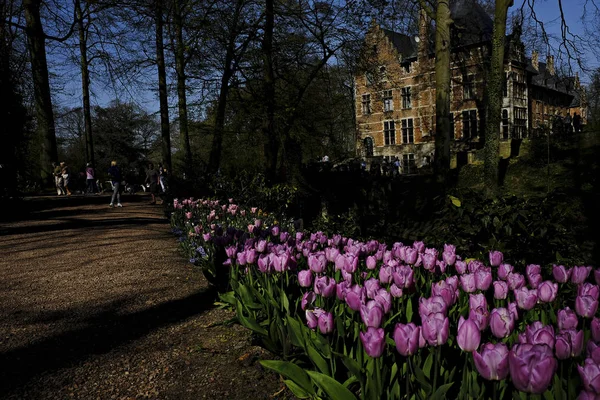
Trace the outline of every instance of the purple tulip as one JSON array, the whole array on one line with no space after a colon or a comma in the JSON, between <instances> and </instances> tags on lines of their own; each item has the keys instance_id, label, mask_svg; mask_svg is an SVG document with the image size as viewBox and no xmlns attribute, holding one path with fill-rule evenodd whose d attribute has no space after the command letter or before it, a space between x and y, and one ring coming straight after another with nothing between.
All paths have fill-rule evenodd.
<instances>
[{"instance_id":1,"label":"purple tulip","mask_svg":"<svg viewBox=\"0 0 600 400\"><path fill-rule=\"evenodd\" d=\"M595 316L592 320L591 325L591 332L592 338L594 342L599 343L600 341L600 319L596 317Z\"/></svg>"},{"instance_id":2,"label":"purple tulip","mask_svg":"<svg viewBox=\"0 0 600 400\"><path fill-rule=\"evenodd\" d=\"M597 395L600 394L600 365L593 360L589 358L585 360L583 367L579 365L577 367L584 387L586 391L593 393Z\"/></svg>"},{"instance_id":3,"label":"purple tulip","mask_svg":"<svg viewBox=\"0 0 600 400\"><path fill-rule=\"evenodd\" d=\"M476 368L479 373L484 379L498 381L503 380L508 376L509 370L509 361L508 359L509 351L506 345L502 343L493 344L491 343L486 343L481 348L481 352L473 352L473 360Z\"/></svg>"},{"instance_id":4,"label":"purple tulip","mask_svg":"<svg viewBox=\"0 0 600 400\"><path fill-rule=\"evenodd\" d=\"M376 294L379 290L381 288L379 282L376 278L372 278L364 282L364 286L366 290L367 297L373 300Z\"/></svg>"},{"instance_id":5,"label":"purple tulip","mask_svg":"<svg viewBox=\"0 0 600 400\"><path fill-rule=\"evenodd\" d=\"M272 267L271 259L269 256L265 255L260 255L257 261L258 268L260 272L264 273L268 273L272 272L273 268Z\"/></svg>"},{"instance_id":6,"label":"purple tulip","mask_svg":"<svg viewBox=\"0 0 600 400\"><path fill-rule=\"evenodd\" d=\"M528 281L531 288L537 289L541 282L542 282L543 278L541 274L531 274L527 276Z\"/></svg>"},{"instance_id":7,"label":"purple tulip","mask_svg":"<svg viewBox=\"0 0 600 400\"><path fill-rule=\"evenodd\" d=\"M366 296L362 287L357 284L352 287L347 291L346 296L346 303L351 309L355 311L359 311L364 299Z\"/></svg>"},{"instance_id":8,"label":"purple tulip","mask_svg":"<svg viewBox=\"0 0 600 400\"><path fill-rule=\"evenodd\" d=\"M488 306L486 298L483 294L479 293L480 294L470 294L469 297L469 305L470 309L475 309L479 307L484 308L486 311L488 308Z\"/></svg>"},{"instance_id":9,"label":"purple tulip","mask_svg":"<svg viewBox=\"0 0 600 400\"><path fill-rule=\"evenodd\" d=\"M366 265L367 269L372 270L376 268L377 262L376 258L373 256L368 256L366 260Z\"/></svg>"},{"instance_id":10,"label":"purple tulip","mask_svg":"<svg viewBox=\"0 0 600 400\"><path fill-rule=\"evenodd\" d=\"M431 285L432 296L439 296L443 298L445 303L449 306L453 305L456 302L457 298L455 294L456 291L454 287L450 285L447 281L439 281Z\"/></svg>"},{"instance_id":11,"label":"purple tulip","mask_svg":"<svg viewBox=\"0 0 600 400\"><path fill-rule=\"evenodd\" d=\"M557 360L555 359L551 349L544 345L518 344L513 347L509 353L509 366L510 374L513 384L518 390L529 393L540 394L544 392L549 386L557 367Z\"/></svg>"},{"instance_id":12,"label":"purple tulip","mask_svg":"<svg viewBox=\"0 0 600 400\"><path fill-rule=\"evenodd\" d=\"M433 272L435 271L436 263L437 260L436 255L426 253L422 255L423 267L425 269L428 271Z\"/></svg>"},{"instance_id":13,"label":"purple tulip","mask_svg":"<svg viewBox=\"0 0 600 400\"><path fill-rule=\"evenodd\" d=\"M593 342L595 341L589 340L586 347L586 352L587 356L593 360L596 364L600 365L600 345L599 345Z\"/></svg>"},{"instance_id":14,"label":"purple tulip","mask_svg":"<svg viewBox=\"0 0 600 400\"><path fill-rule=\"evenodd\" d=\"M516 303L517 302L510 302L508 305L508 309L510 313L516 321L519 320L519 314L518 307Z\"/></svg>"},{"instance_id":15,"label":"purple tulip","mask_svg":"<svg viewBox=\"0 0 600 400\"><path fill-rule=\"evenodd\" d=\"M580 284L584 282L588 277L593 267L589 266L574 266L572 269L571 282L575 284Z\"/></svg>"},{"instance_id":16,"label":"purple tulip","mask_svg":"<svg viewBox=\"0 0 600 400\"><path fill-rule=\"evenodd\" d=\"M593 318L598 308L598 300L596 300L591 296L577 296L576 299L575 307L577 314L583 317L588 318Z\"/></svg>"},{"instance_id":17,"label":"purple tulip","mask_svg":"<svg viewBox=\"0 0 600 400\"><path fill-rule=\"evenodd\" d=\"M498 275L499 279L503 280L507 280L509 274L513 272L514 268L512 265L508 264L501 264L498 269Z\"/></svg>"},{"instance_id":18,"label":"purple tulip","mask_svg":"<svg viewBox=\"0 0 600 400\"><path fill-rule=\"evenodd\" d=\"M513 330L515 325L515 321L513 315L505 308L496 308L491 311L490 316L490 329L493 335L498 338L503 338L507 337L511 334Z\"/></svg>"},{"instance_id":19,"label":"purple tulip","mask_svg":"<svg viewBox=\"0 0 600 400\"><path fill-rule=\"evenodd\" d=\"M583 283L578 286L577 295L580 296L590 296L594 298L596 300L598 300L600 293L599 287L590 283Z\"/></svg>"},{"instance_id":20,"label":"purple tulip","mask_svg":"<svg viewBox=\"0 0 600 400\"><path fill-rule=\"evenodd\" d=\"M375 358L380 357L383 352L385 345L385 333L383 329L379 328L369 327L366 332L359 332L360 338L366 353L371 357Z\"/></svg>"},{"instance_id":21,"label":"purple tulip","mask_svg":"<svg viewBox=\"0 0 600 400\"><path fill-rule=\"evenodd\" d=\"M419 347L419 339L421 335L421 328L416 326L413 322L406 325L398 323L395 327L393 336L396 346L397 351L402 355L406 357L410 356L416 353Z\"/></svg>"},{"instance_id":22,"label":"purple tulip","mask_svg":"<svg viewBox=\"0 0 600 400\"><path fill-rule=\"evenodd\" d=\"M468 264L468 272L470 273L474 273L481 268L485 266L484 265L481 261L477 260L470 260Z\"/></svg>"},{"instance_id":23,"label":"purple tulip","mask_svg":"<svg viewBox=\"0 0 600 400\"><path fill-rule=\"evenodd\" d=\"M598 269L594 269L594 276L596 284L600 286L600 268L596 268Z\"/></svg>"},{"instance_id":24,"label":"purple tulip","mask_svg":"<svg viewBox=\"0 0 600 400\"><path fill-rule=\"evenodd\" d=\"M526 274L527 276L532 275L537 275L541 274L541 265L531 264L526 266Z\"/></svg>"},{"instance_id":25,"label":"purple tulip","mask_svg":"<svg viewBox=\"0 0 600 400\"><path fill-rule=\"evenodd\" d=\"M311 270L303 270L298 273L298 281L300 286L303 287L309 287L312 285L313 277Z\"/></svg>"},{"instance_id":26,"label":"purple tulip","mask_svg":"<svg viewBox=\"0 0 600 400\"><path fill-rule=\"evenodd\" d=\"M237 253L237 264L241 266L246 265L247 261L246 256L246 252L241 252Z\"/></svg>"},{"instance_id":27,"label":"purple tulip","mask_svg":"<svg viewBox=\"0 0 600 400\"><path fill-rule=\"evenodd\" d=\"M456 261L456 256L455 252L451 252L445 251L442 254L442 258L444 262L448 265L454 265Z\"/></svg>"},{"instance_id":28,"label":"purple tulip","mask_svg":"<svg viewBox=\"0 0 600 400\"><path fill-rule=\"evenodd\" d=\"M307 326L311 329L315 329L318 325L318 318L315 314L314 310L306 310L305 313L307 322Z\"/></svg>"},{"instance_id":29,"label":"purple tulip","mask_svg":"<svg viewBox=\"0 0 600 400\"><path fill-rule=\"evenodd\" d=\"M381 324L384 313L382 306L378 302L371 300L365 305L361 305L360 312L361 318L364 324L368 327L379 328Z\"/></svg>"},{"instance_id":30,"label":"purple tulip","mask_svg":"<svg viewBox=\"0 0 600 400\"><path fill-rule=\"evenodd\" d=\"M466 273L467 269L467 265L464 261L460 260L456 260L454 265L456 270L459 275Z\"/></svg>"},{"instance_id":31,"label":"purple tulip","mask_svg":"<svg viewBox=\"0 0 600 400\"><path fill-rule=\"evenodd\" d=\"M447 265L445 262L446 261L438 260L436 262L436 271L442 274L446 273Z\"/></svg>"},{"instance_id":32,"label":"purple tulip","mask_svg":"<svg viewBox=\"0 0 600 400\"><path fill-rule=\"evenodd\" d=\"M322 334L328 334L328 333L332 332L334 325L334 321L333 314L332 314L328 312L323 312L319 315L318 320L318 325L319 329Z\"/></svg>"},{"instance_id":33,"label":"purple tulip","mask_svg":"<svg viewBox=\"0 0 600 400\"><path fill-rule=\"evenodd\" d=\"M334 279L327 276L321 276L315 278L314 287L314 292L324 297L330 297L336 294L336 283Z\"/></svg>"},{"instance_id":34,"label":"purple tulip","mask_svg":"<svg viewBox=\"0 0 600 400\"><path fill-rule=\"evenodd\" d=\"M401 288L411 288L414 284L414 271L411 267L402 265L396 268L392 273L393 280L396 285ZM381 278L381 273L380 276Z\"/></svg>"},{"instance_id":35,"label":"purple tulip","mask_svg":"<svg viewBox=\"0 0 600 400\"><path fill-rule=\"evenodd\" d=\"M474 272L476 288L482 291L487 291L492 283L493 279L491 271L486 267L481 267Z\"/></svg>"},{"instance_id":36,"label":"purple tulip","mask_svg":"<svg viewBox=\"0 0 600 400\"><path fill-rule=\"evenodd\" d=\"M346 300L346 295L350 288L350 283L349 283L345 281L341 281L336 284L336 296L339 300L344 301Z\"/></svg>"},{"instance_id":37,"label":"purple tulip","mask_svg":"<svg viewBox=\"0 0 600 400\"><path fill-rule=\"evenodd\" d=\"M503 253L502 253L498 251L490 251L489 255L490 265L496 267L503 263L503 259Z\"/></svg>"},{"instance_id":38,"label":"purple tulip","mask_svg":"<svg viewBox=\"0 0 600 400\"><path fill-rule=\"evenodd\" d=\"M473 321L469 319L465 320L462 316L460 316L457 333L456 339L459 346L463 351L468 352L472 352L476 350L479 346L481 338L481 334L478 325Z\"/></svg>"},{"instance_id":39,"label":"purple tulip","mask_svg":"<svg viewBox=\"0 0 600 400\"><path fill-rule=\"evenodd\" d=\"M392 275L393 271L392 267L384 265L380 267L379 274L379 281L384 284L388 284L391 283L392 279Z\"/></svg>"},{"instance_id":40,"label":"purple tulip","mask_svg":"<svg viewBox=\"0 0 600 400\"><path fill-rule=\"evenodd\" d=\"M444 244L444 251L442 252L454 254L456 253L456 246L451 244Z\"/></svg>"},{"instance_id":41,"label":"purple tulip","mask_svg":"<svg viewBox=\"0 0 600 400\"><path fill-rule=\"evenodd\" d=\"M448 306L444 300L441 296L433 296L429 298L419 297L419 313L423 319L423 317L433 313L441 313L445 315L447 310Z\"/></svg>"},{"instance_id":42,"label":"purple tulip","mask_svg":"<svg viewBox=\"0 0 600 400\"><path fill-rule=\"evenodd\" d=\"M419 254L420 253L423 253L425 249L425 245L424 242L420 241L415 241L413 244L413 248L417 250Z\"/></svg>"},{"instance_id":43,"label":"purple tulip","mask_svg":"<svg viewBox=\"0 0 600 400\"><path fill-rule=\"evenodd\" d=\"M430 346L434 346L443 345L447 341L449 334L449 320L443 313L434 313L422 318L422 333L424 338Z\"/></svg>"},{"instance_id":44,"label":"purple tulip","mask_svg":"<svg viewBox=\"0 0 600 400\"><path fill-rule=\"evenodd\" d=\"M476 291L477 289L476 284L475 275L471 273L467 273L469 274L464 274L460 276L460 283L462 288L464 292L468 293L472 293Z\"/></svg>"},{"instance_id":45,"label":"purple tulip","mask_svg":"<svg viewBox=\"0 0 600 400\"><path fill-rule=\"evenodd\" d=\"M313 304L315 299L316 299L316 296L314 292L311 291L306 293L302 296L301 302L301 306L302 310L306 310L307 306Z\"/></svg>"},{"instance_id":46,"label":"purple tulip","mask_svg":"<svg viewBox=\"0 0 600 400\"><path fill-rule=\"evenodd\" d=\"M579 356L583 349L584 334L583 330L579 331L573 330L566 330L562 331L556 335L555 352L557 359L564 360L570 358Z\"/></svg>"},{"instance_id":47,"label":"purple tulip","mask_svg":"<svg viewBox=\"0 0 600 400\"><path fill-rule=\"evenodd\" d=\"M383 308L384 314L386 314L390 312L392 304L392 300L390 292L388 292L385 288L381 288L376 294L374 298L375 301Z\"/></svg>"},{"instance_id":48,"label":"purple tulip","mask_svg":"<svg viewBox=\"0 0 600 400\"><path fill-rule=\"evenodd\" d=\"M339 249L338 249L334 247L329 247L325 249L325 256L328 261L331 262L335 263L336 259L340 253Z\"/></svg>"},{"instance_id":49,"label":"purple tulip","mask_svg":"<svg viewBox=\"0 0 600 400\"><path fill-rule=\"evenodd\" d=\"M592 392L581 391L578 397L577 396L577 400L600 400L600 395L598 395Z\"/></svg>"},{"instance_id":50,"label":"purple tulip","mask_svg":"<svg viewBox=\"0 0 600 400\"><path fill-rule=\"evenodd\" d=\"M506 299L507 298L508 290L508 285L506 282L502 281L495 281L493 282L494 290L494 298L498 300Z\"/></svg>"},{"instance_id":51,"label":"purple tulip","mask_svg":"<svg viewBox=\"0 0 600 400\"><path fill-rule=\"evenodd\" d=\"M394 284L393 283L390 287L390 293L393 297L398 298L402 297L403 295L403 290Z\"/></svg>"},{"instance_id":52,"label":"purple tulip","mask_svg":"<svg viewBox=\"0 0 600 400\"><path fill-rule=\"evenodd\" d=\"M314 272L318 274L324 272L327 264L327 261L324 254L319 252L319 253L310 254L308 257L308 264L310 269Z\"/></svg>"},{"instance_id":53,"label":"purple tulip","mask_svg":"<svg viewBox=\"0 0 600 400\"><path fill-rule=\"evenodd\" d=\"M527 326L525 332L519 335L519 339L520 343L525 343L535 345L539 344L542 345L547 345L549 348L554 349L555 341L555 334L553 326L549 325L544 325L539 321L537 321Z\"/></svg>"},{"instance_id":54,"label":"purple tulip","mask_svg":"<svg viewBox=\"0 0 600 400\"><path fill-rule=\"evenodd\" d=\"M488 327L490 315L487 308L481 307L471 308L469 312L469 319L473 320L479 327L480 331L484 331Z\"/></svg>"},{"instance_id":55,"label":"purple tulip","mask_svg":"<svg viewBox=\"0 0 600 400\"><path fill-rule=\"evenodd\" d=\"M419 254L417 250L413 248L407 248L405 251L405 262L408 264L414 265L416 262Z\"/></svg>"},{"instance_id":56,"label":"purple tulip","mask_svg":"<svg viewBox=\"0 0 600 400\"><path fill-rule=\"evenodd\" d=\"M572 273L572 269L567 269L562 265L554 265L552 270L553 274L555 280L560 283L564 283L568 282L570 278Z\"/></svg>"},{"instance_id":57,"label":"purple tulip","mask_svg":"<svg viewBox=\"0 0 600 400\"><path fill-rule=\"evenodd\" d=\"M537 295L540 302L548 303L554 301L558 293L558 284L551 281L544 281L538 286L537 291Z\"/></svg>"},{"instance_id":58,"label":"purple tulip","mask_svg":"<svg viewBox=\"0 0 600 400\"><path fill-rule=\"evenodd\" d=\"M530 290L525 287L521 287L523 288L513 290L518 307L525 310L530 310L534 307L538 300L537 295L537 290L534 289Z\"/></svg>"},{"instance_id":59,"label":"purple tulip","mask_svg":"<svg viewBox=\"0 0 600 400\"><path fill-rule=\"evenodd\" d=\"M557 319L557 323L559 331L566 330L576 329L578 324L578 318L575 312L568 307L564 307L566 308L558 311Z\"/></svg>"},{"instance_id":60,"label":"purple tulip","mask_svg":"<svg viewBox=\"0 0 600 400\"><path fill-rule=\"evenodd\" d=\"M510 290L520 289L521 288L525 286L525 278L522 274L516 273L509 273L507 277L507 282Z\"/></svg>"}]
</instances>

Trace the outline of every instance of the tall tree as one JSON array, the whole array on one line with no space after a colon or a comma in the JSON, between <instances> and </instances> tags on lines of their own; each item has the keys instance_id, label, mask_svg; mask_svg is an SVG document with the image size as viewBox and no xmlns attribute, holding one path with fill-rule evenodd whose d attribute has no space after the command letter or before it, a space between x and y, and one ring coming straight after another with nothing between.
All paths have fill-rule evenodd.
<instances>
[{"instance_id":1,"label":"tall tree","mask_svg":"<svg viewBox=\"0 0 600 400\"><path fill-rule=\"evenodd\" d=\"M49 79L46 52L46 39L40 15L41 0L24 0L23 4L26 21L26 33L28 42L34 89L34 97L36 113L36 128L41 143L40 160L40 176L45 185L52 186L52 170L51 163L57 160L57 149L54 118Z\"/></svg>"},{"instance_id":2,"label":"tall tree","mask_svg":"<svg viewBox=\"0 0 600 400\"><path fill-rule=\"evenodd\" d=\"M82 85L83 108L86 149L86 161L95 166L94 146L93 143L92 122L90 100L90 85L89 68L88 49L86 33L87 33L86 24L85 20L90 17L87 11L87 3L85 11L82 7L80 0L75 0L75 7L77 18L77 24L80 55L80 65Z\"/></svg>"},{"instance_id":3,"label":"tall tree","mask_svg":"<svg viewBox=\"0 0 600 400\"><path fill-rule=\"evenodd\" d=\"M161 136L162 138L162 157L163 165L170 171L172 170L170 133L169 118L169 113L166 71L164 49L164 40L163 36L164 28L164 7L163 0L155 0L154 6L155 10L154 20L155 26L156 52L156 64L158 72L158 87L160 110Z\"/></svg>"},{"instance_id":4,"label":"tall tree","mask_svg":"<svg viewBox=\"0 0 600 400\"><path fill-rule=\"evenodd\" d=\"M184 169L190 169L192 165L192 155L189 136L188 121L186 85L185 58L185 45L183 37L184 22L183 18L184 12L185 0L174 0L174 9L173 16L175 32L175 61L177 80L178 108L179 112L179 123L180 147L184 153Z\"/></svg>"},{"instance_id":5,"label":"tall tree","mask_svg":"<svg viewBox=\"0 0 600 400\"><path fill-rule=\"evenodd\" d=\"M262 44L264 87L264 118L262 130L267 142L265 145L265 168L267 180L272 183L275 179L277 170L277 159L280 143L275 130L275 82L273 62L273 44L274 22L274 0L265 0L265 16L264 35Z\"/></svg>"}]
</instances>

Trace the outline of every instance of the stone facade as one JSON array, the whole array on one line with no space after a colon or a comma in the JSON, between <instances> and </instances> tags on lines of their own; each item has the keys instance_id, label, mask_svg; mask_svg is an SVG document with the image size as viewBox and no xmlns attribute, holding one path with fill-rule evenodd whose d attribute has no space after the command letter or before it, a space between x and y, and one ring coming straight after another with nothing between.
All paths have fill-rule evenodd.
<instances>
[{"instance_id":1,"label":"stone facade","mask_svg":"<svg viewBox=\"0 0 600 400\"><path fill-rule=\"evenodd\" d=\"M357 131L357 155L361 157L382 157L390 159L397 157L402 161L404 173L416 172L416 168L431 162L434 151L435 113L435 65L434 48L426 15L421 13L419 35L411 37L384 29L373 23L366 36L362 56L363 67L355 77L355 91ZM468 39L453 36L453 48L451 56L451 128L454 139L453 152L469 151L479 147L484 123L484 96L487 68L490 56L489 38L491 34L491 19L478 25L478 36L471 35ZM531 61L525 57L523 44L519 39L508 36L505 60L506 83L504 90L502 114L501 139L523 138L538 121L538 114L532 112L541 104L544 119L556 113L566 115L574 97L561 87L551 88L540 84L540 80L533 79L540 72L533 70ZM549 72L543 64L544 73Z\"/></svg>"}]
</instances>

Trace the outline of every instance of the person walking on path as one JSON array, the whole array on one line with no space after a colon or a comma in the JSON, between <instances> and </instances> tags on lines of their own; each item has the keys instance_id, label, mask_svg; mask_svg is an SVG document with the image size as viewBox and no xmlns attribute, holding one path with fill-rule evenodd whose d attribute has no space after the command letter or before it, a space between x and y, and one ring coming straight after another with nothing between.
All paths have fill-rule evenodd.
<instances>
[{"instance_id":1,"label":"person walking on path","mask_svg":"<svg viewBox=\"0 0 600 400\"><path fill-rule=\"evenodd\" d=\"M65 195L66 193L63 187L63 180L61 170L61 166L59 165L55 162L52 163L53 169L53 173L55 180L55 184L58 196Z\"/></svg>"},{"instance_id":2,"label":"person walking on path","mask_svg":"<svg viewBox=\"0 0 600 400\"><path fill-rule=\"evenodd\" d=\"M150 185L149 187L152 198L151 204L156 204L156 195L158 194L159 176L158 171L154 167L153 163L149 163L146 172L146 176L145 183L148 183Z\"/></svg>"},{"instance_id":3,"label":"person walking on path","mask_svg":"<svg viewBox=\"0 0 600 400\"><path fill-rule=\"evenodd\" d=\"M72 194L69 188L70 178L70 168L67 166L65 162L61 162L60 164L62 177L63 179L64 190L66 191L67 196L71 196Z\"/></svg>"},{"instance_id":4,"label":"person walking on path","mask_svg":"<svg viewBox=\"0 0 600 400\"><path fill-rule=\"evenodd\" d=\"M120 202L121 177L121 172L117 165L117 162L113 160L108 170L108 173L111 178L112 183L113 187L113 192L111 200L109 207L114 207L115 199L117 202L117 207L122 207L122 204Z\"/></svg>"},{"instance_id":5,"label":"person walking on path","mask_svg":"<svg viewBox=\"0 0 600 400\"><path fill-rule=\"evenodd\" d=\"M86 166L86 182L87 186L86 193L91 194L95 193L95 191L96 191L94 186L95 182L95 173L94 169L91 165L91 163L87 163Z\"/></svg>"}]
</instances>

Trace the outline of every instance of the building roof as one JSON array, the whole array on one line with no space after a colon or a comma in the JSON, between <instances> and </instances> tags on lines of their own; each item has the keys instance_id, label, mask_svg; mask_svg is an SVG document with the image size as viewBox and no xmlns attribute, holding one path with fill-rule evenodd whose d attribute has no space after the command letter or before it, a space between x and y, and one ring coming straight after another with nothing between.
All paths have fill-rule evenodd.
<instances>
[{"instance_id":1,"label":"building roof","mask_svg":"<svg viewBox=\"0 0 600 400\"><path fill-rule=\"evenodd\" d=\"M533 75L531 81L533 85L550 90L556 91L573 96L573 98L570 107L576 107L580 105L581 101L581 91L576 89L576 78L572 77L560 76L555 73L551 74L548 68L547 63L539 62L537 71L532 64L531 59L527 59L527 66L526 70Z\"/></svg>"},{"instance_id":2,"label":"building roof","mask_svg":"<svg viewBox=\"0 0 600 400\"><path fill-rule=\"evenodd\" d=\"M397 50L402 56L403 59L412 58L417 57L417 43L414 37L411 37L407 35L398 33L387 29L382 29L385 34L389 39Z\"/></svg>"}]
</instances>

